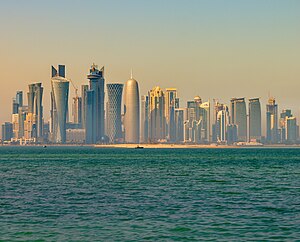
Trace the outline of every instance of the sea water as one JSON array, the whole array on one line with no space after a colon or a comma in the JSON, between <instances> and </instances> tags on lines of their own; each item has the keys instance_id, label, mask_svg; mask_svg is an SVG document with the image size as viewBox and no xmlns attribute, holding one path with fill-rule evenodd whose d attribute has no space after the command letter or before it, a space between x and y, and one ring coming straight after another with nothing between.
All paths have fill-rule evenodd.
<instances>
[{"instance_id":1,"label":"sea water","mask_svg":"<svg viewBox=\"0 0 300 242\"><path fill-rule=\"evenodd\" d=\"M202 240L221 241L269 240L278 241L295 241L300 239L300 149L243 148L233 149L124 149L77 147L0 147L0 241L28 240L51 241L198 241Z\"/></svg>"}]
</instances>

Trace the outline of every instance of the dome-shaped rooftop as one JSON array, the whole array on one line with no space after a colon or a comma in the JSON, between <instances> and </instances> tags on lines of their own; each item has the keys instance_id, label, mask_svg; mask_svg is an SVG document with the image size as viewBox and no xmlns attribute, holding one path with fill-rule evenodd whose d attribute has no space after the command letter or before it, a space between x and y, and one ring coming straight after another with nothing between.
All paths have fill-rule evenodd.
<instances>
[{"instance_id":1,"label":"dome-shaped rooftop","mask_svg":"<svg viewBox=\"0 0 300 242\"><path fill-rule=\"evenodd\" d=\"M201 101L202 100L200 96L195 96L194 99L194 101Z\"/></svg>"}]
</instances>

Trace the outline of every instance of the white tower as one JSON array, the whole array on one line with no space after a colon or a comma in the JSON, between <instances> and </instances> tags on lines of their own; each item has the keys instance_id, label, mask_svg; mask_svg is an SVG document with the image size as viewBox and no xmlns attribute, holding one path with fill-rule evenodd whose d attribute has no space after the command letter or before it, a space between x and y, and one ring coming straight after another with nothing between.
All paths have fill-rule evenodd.
<instances>
[{"instance_id":1,"label":"white tower","mask_svg":"<svg viewBox=\"0 0 300 242\"><path fill-rule=\"evenodd\" d=\"M124 92L124 120L125 138L125 142L128 143L139 143L140 131L140 123L139 92L139 88L138 83L134 78L133 80L132 71L131 74L131 78L126 82Z\"/></svg>"}]
</instances>

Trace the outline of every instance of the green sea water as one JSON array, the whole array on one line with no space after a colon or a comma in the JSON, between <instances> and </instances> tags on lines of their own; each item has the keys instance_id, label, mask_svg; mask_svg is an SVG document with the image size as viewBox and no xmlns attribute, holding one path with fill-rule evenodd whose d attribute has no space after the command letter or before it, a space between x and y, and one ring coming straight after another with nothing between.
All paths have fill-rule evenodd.
<instances>
[{"instance_id":1,"label":"green sea water","mask_svg":"<svg viewBox=\"0 0 300 242\"><path fill-rule=\"evenodd\" d=\"M204 241L300 241L300 149L268 149L264 148L232 149L123 149L76 147L0 147L0 241Z\"/></svg>"}]
</instances>

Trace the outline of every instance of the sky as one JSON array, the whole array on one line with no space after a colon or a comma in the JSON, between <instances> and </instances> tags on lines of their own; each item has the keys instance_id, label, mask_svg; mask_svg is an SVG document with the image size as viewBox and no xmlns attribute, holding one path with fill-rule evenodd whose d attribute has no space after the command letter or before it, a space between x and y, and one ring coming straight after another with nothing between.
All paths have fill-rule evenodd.
<instances>
[{"instance_id":1,"label":"sky","mask_svg":"<svg viewBox=\"0 0 300 242\"><path fill-rule=\"evenodd\" d=\"M300 101L300 1L296 0L185 0L80 0L51 0L46 1L34 0L21 1L15 0L0 0L0 123L11 120L11 103L17 89L27 92L29 83L42 82L44 87L44 112L46 120L49 116L50 86L50 65L65 64L68 77L78 86L88 83L86 76L92 62L105 67L106 83L117 82L124 83L130 76L130 70L133 69L134 77L139 83L141 96L158 84L162 88L177 87L182 106L196 95L200 95L204 101L216 99L228 104L231 97L261 97L263 112L269 94L274 96L279 104L279 109L290 108L299 116ZM70 86L71 97L75 91Z\"/></svg>"}]
</instances>

